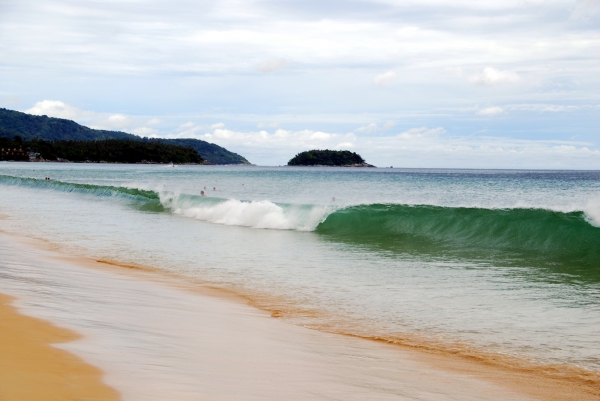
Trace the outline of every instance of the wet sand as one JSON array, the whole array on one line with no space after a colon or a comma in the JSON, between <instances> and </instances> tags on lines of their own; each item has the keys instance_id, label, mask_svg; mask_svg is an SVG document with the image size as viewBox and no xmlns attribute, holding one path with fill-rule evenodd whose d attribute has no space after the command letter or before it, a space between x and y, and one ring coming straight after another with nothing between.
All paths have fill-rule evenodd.
<instances>
[{"instance_id":1,"label":"wet sand","mask_svg":"<svg viewBox=\"0 0 600 401\"><path fill-rule=\"evenodd\" d=\"M65 348L106 371L108 383L122 394L124 400L344 400L530 400L598 400L597 388L584 382L550 378L536 371L512 370L475 360L313 330L289 324L247 304L247 300L213 289L205 289L176 277L68 256L45 249L34 241L0 235L1 242L20 253L29 248L28 256L36 263L25 262L7 278L18 283L34 276L39 289L13 287L15 295L26 294L29 301L20 302L21 309L83 333L89 339L75 343L66 343ZM78 308L68 308L74 299L78 300ZM61 285L60 292L51 287Z\"/></svg>"},{"instance_id":2,"label":"wet sand","mask_svg":"<svg viewBox=\"0 0 600 401\"><path fill-rule=\"evenodd\" d=\"M48 401L89 400L108 401L121 399L117 392L102 382L102 372L69 352L53 347L52 344L68 342L80 338L76 333L54 326L47 322L19 314L11 304L13 299L0 293L0 401Z\"/></svg>"}]
</instances>

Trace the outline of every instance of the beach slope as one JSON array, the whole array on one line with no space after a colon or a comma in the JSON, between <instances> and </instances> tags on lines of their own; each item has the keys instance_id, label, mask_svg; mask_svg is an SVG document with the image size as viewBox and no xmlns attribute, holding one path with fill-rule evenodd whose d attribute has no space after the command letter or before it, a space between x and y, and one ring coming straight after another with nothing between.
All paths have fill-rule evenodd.
<instances>
[{"instance_id":1,"label":"beach slope","mask_svg":"<svg viewBox=\"0 0 600 401\"><path fill-rule=\"evenodd\" d=\"M67 342L77 339L78 335L68 330L57 327L47 322L19 314L11 304L12 298L0 293L0 366L0 401L45 401L94 400L111 401L120 399L117 392L102 382L102 371L86 363L69 352L53 347L52 344Z\"/></svg>"}]
</instances>

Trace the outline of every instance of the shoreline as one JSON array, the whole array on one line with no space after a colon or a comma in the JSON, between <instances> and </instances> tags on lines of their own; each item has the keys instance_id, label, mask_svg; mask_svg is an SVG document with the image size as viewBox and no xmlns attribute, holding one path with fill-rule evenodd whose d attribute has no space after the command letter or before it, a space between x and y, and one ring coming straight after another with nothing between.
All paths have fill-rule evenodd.
<instances>
[{"instance_id":1,"label":"shoreline","mask_svg":"<svg viewBox=\"0 0 600 401\"><path fill-rule=\"evenodd\" d=\"M440 369L446 372L472 376L484 381L538 400L596 400L600 394L599 375L591 372L587 376L585 370L572 370L570 375L565 375L565 370L560 367L544 366L537 365L513 358L501 358L497 355L487 355L475 352L467 354L449 350L435 349L424 344L416 345L405 340L394 342L389 339L362 337L346 333L337 333L317 328L305 329L286 322L285 319L271 319L281 323L322 334L354 339L361 342L381 344L392 353L396 351L406 354L431 368ZM268 313L272 317L280 317L285 315L262 307L250 297L238 294L233 291L207 286L197 281L149 267L126 265L111 261L88 259L72 255L61 254L57 247L45 242L2 232L18 243L52 253L52 258L86 268L113 273L143 281L153 282L200 296L216 298L258 309Z\"/></svg>"},{"instance_id":2,"label":"shoreline","mask_svg":"<svg viewBox=\"0 0 600 401\"><path fill-rule=\"evenodd\" d=\"M311 314L316 312L299 308L295 311L275 309L263 306L256 297L239 293L232 289L221 288L169 272L162 271L156 268L122 263L106 260L89 260L75 256L62 256L66 259L73 258L93 269L108 270L115 273L163 283L193 293L245 304L264 312L268 313L270 317L288 324L322 333L351 338L383 345L408 353L413 357L435 368L457 373L471 375L536 399L548 401L591 401L600 399L600 373L569 365L547 365L508 355L487 352L461 344L440 344L429 341L417 341L412 337L399 338L390 338L366 336L330 329L319 325L299 325L286 319L286 315L296 313Z\"/></svg>"},{"instance_id":3,"label":"shoreline","mask_svg":"<svg viewBox=\"0 0 600 401\"><path fill-rule=\"evenodd\" d=\"M80 400L115 401L121 399L117 392L102 382L103 372L67 351L57 348L53 344L70 342L79 339L79 335L69 330L58 327L48 322L21 314L12 304L15 298L0 293L0 364L0 399L8 401L45 400Z\"/></svg>"}]
</instances>

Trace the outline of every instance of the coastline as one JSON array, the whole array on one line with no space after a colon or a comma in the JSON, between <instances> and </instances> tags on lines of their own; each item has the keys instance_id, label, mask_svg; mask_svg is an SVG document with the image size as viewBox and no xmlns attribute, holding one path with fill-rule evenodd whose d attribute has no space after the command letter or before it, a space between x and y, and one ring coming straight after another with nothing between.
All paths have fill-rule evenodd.
<instances>
[{"instance_id":1,"label":"coastline","mask_svg":"<svg viewBox=\"0 0 600 401\"><path fill-rule=\"evenodd\" d=\"M0 366L0 399L7 401L48 400L92 400L105 401L120 400L118 393L102 382L103 372L72 354L53 346L53 344L69 342L80 338L77 334L68 330L54 326L50 323L20 314L12 304L13 298L0 293Z\"/></svg>"},{"instance_id":2,"label":"coastline","mask_svg":"<svg viewBox=\"0 0 600 401\"><path fill-rule=\"evenodd\" d=\"M429 368L438 369L448 373L465 374L477 379L499 386L507 391L537 400L552 401L594 401L600 399L600 374L581 368L565 365L545 365L508 355L501 355L459 344L448 345L435 343L414 338L388 338L361 336L320 326L304 325L300 327L316 332L386 346L390 352L400 352L409 358L423 363ZM301 309L295 311L274 309L263 306L259 300L260 295L256 297L238 293L232 290L219 288L172 273L141 265L132 265L106 260L91 260L74 256L57 256L62 260L75 259L78 264L94 269L105 270L134 277L141 280L161 283L188 292L250 306L266 313L272 318L293 326L298 326L286 320L287 315L296 313L305 314L312 314L317 312ZM501 397L497 400L511 399Z\"/></svg>"},{"instance_id":3,"label":"coastline","mask_svg":"<svg viewBox=\"0 0 600 401\"><path fill-rule=\"evenodd\" d=\"M463 355L399 343L391 345L389 340L363 338L312 330L290 324L281 319L271 319L279 314L274 311L259 312L252 300L229 291L207 287L195 282L187 281L172 274L164 274L155 269L138 266L129 266L110 261L96 261L74 256L57 253L56 248L40 241L9 235L12 240L26 247L36 248L51 253L50 257L58 261L76 266L80 269L89 269L129 278L136 282L164 286L193 296L196 302L211 303L216 309L211 316L204 316L211 325L219 326L215 318L233 319L236 314L249 315L252 326L257 325L261 334L270 333L271 337L285 336L286 346L294 347L309 342L330 352L332 348L343 344L353 350L360 349L361 357L373 357L373 353L386 355L377 361L386 359L385 368L405 376L399 385L414 384L430 391L437 385L438 378L447 375L453 383L455 393L482 399L483 394L495 394L489 399L596 400L599 394L597 384L592 377L561 377L560 370L555 370L553 378L549 369L543 371L532 365L513 366L480 358L476 355ZM245 334L229 327L228 331L216 333L219 338L211 337L207 339L217 348L227 345L222 343L245 342ZM286 380L292 376L303 377L308 385L319 379L307 373L285 369L278 373ZM248 362L235 360L231 355L225 355L224 361L215 355L216 369L232 369L227 364ZM275 356L272 352L259 356L267 366L280 359L285 352ZM318 370L320 363L313 354L309 358L309 365ZM343 366L340 373L354 374L357 368L353 366ZM491 386L482 393L478 385ZM269 349L277 347L267 341ZM466 377L470 378L468 382L459 382ZM368 365L369 369L384 367ZM269 391L280 394L277 390L270 388ZM260 338L256 340L262 343L267 339ZM269 371L269 375L276 375L274 371ZM348 391L339 387L336 391ZM321 384L320 392L326 390ZM285 363L294 362L293 358Z\"/></svg>"}]
</instances>

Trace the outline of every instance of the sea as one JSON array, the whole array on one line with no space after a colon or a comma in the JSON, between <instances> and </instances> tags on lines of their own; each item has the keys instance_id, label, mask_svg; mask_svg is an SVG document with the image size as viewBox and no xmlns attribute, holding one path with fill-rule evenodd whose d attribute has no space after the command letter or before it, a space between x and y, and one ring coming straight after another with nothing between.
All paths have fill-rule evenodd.
<instances>
[{"instance_id":1,"label":"sea","mask_svg":"<svg viewBox=\"0 0 600 401\"><path fill-rule=\"evenodd\" d=\"M164 273L187 282L228 290L248 299L251 304L293 324L324 331L479 357L600 373L600 171L554 171L230 166L189 166L0 162L0 231L42 240L66 253L123 266L137 266Z\"/></svg>"}]
</instances>

